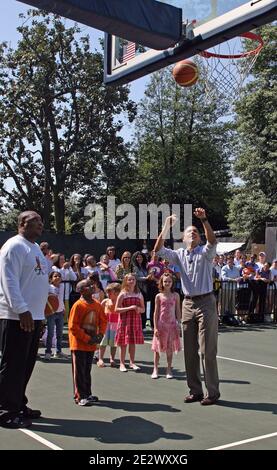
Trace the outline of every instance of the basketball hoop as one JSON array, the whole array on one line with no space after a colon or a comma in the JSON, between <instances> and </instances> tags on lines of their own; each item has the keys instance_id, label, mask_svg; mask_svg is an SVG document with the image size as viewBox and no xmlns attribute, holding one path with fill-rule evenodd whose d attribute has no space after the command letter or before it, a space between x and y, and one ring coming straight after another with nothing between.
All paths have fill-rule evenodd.
<instances>
[{"instance_id":1,"label":"basketball hoop","mask_svg":"<svg viewBox=\"0 0 277 470\"><path fill-rule=\"evenodd\" d=\"M219 93L232 100L238 97L244 82L254 65L264 44L262 37L252 32L246 32L237 37L220 44L209 50L203 51L199 53L201 59L201 64L204 71L205 90L209 100L217 99ZM253 49L245 52L243 45L244 38L254 42ZM237 52L241 50L242 52Z\"/></svg>"}]
</instances>

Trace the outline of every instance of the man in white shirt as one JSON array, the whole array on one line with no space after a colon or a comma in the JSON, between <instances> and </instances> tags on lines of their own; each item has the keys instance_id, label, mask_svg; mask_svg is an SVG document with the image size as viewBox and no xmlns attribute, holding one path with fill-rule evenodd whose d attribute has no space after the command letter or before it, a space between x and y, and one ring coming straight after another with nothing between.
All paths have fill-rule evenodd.
<instances>
[{"instance_id":1,"label":"man in white shirt","mask_svg":"<svg viewBox=\"0 0 277 470\"><path fill-rule=\"evenodd\" d=\"M266 262L266 253L264 252L260 252L259 255L259 259L256 264L258 265L259 269L262 269L264 265Z\"/></svg>"},{"instance_id":2,"label":"man in white shirt","mask_svg":"<svg viewBox=\"0 0 277 470\"><path fill-rule=\"evenodd\" d=\"M240 267L240 265L242 254L241 249L240 251L239 249L235 251L234 264L236 267Z\"/></svg>"},{"instance_id":3,"label":"man in white shirt","mask_svg":"<svg viewBox=\"0 0 277 470\"><path fill-rule=\"evenodd\" d=\"M234 316L235 312L236 290L237 284L241 279L239 267L234 265L234 259L232 255L227 255L227 264L222 268L221 273L223 283L222 284L222 300L221 298L222 306L222 310L224 315Z\"/></svg>"},{"instance_id":4,"label":"man in white shirt","mask_svg":"<svg viewBox=\"0 0 277 470\"><path fill-rule=\"evenodd\" d=\"M41 322L44 317L44 311L48 294L48 267L44 256L35 240L41 235L43 227L41 217L35 211L25 211L18 216L18 235L11 238L3 245L0 254L0 318L2 333L2 356L0 366L0 426L13 429L32 426L32 419L38 419L41 414L40 410L33 410L27 407L27 399L25 392L28 383L32 374L36 359L39 341Z\"/></svg>"}]
</instances>

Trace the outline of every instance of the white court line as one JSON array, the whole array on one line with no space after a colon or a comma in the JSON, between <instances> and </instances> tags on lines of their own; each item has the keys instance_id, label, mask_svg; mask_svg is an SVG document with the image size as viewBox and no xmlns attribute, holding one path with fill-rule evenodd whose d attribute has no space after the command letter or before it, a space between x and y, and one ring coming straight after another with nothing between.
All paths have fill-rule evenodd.
<instances>
[{"instance_id":1,"label":"white court line","mask_svg":"<svg viewBox=\"0 0 277 470\"><path fill-rule=\"evenodd\" d=\"M256 366L261 367L277 370L277 367L267 365L253 362L246 361L234 359L232 358L220 356L217 356L218 359L221 359L235 362L247 364ZM143 341L148 344L152 344L152 342L150 341Z\"/></svg>"},{"instance_id":2,"label":"white court line","mask_svg":"<svg viewBox=\"0 0 277 470\"><path fill-rule=\"evenodd\" d=\"M206 450L220 450L229 448L241 445L247 443L254 442L260 440L266 439L271 437L275 437L277 436L277 432L273 433L260 436L239 441L224 445L208 449ZM277 367L267 365L258 363L240 360L235 359L227 357L219 356L216 357L219 359L221 359L235 362L247 364L276 370L277 368ZM149 344L153 344L152 343L151 341L145 341L145 343Z\"/></svg>"},{"instance_id":3,"label":"white court line","mask_svg":"<svg viewBox=\"0 0 277 470\"><path fill-rule=\"evenodd\" d=\"M253 365L266 368L277 370L277 367L267 365L263 364L261 364L253 362L246 361L240 360L235 359L226 357L218 356L217 357L217 358L231 361L236 362L252 365Z\"/></svg>"},{"instance_id":4,"label":"white court line","mask_svg":"<svg viewBox=\"0 0 277 470\"><path fill-rule=\"evenodd\" d=\"M209 449L207 450L218 450L227 448L232 447L246 443L268 438L271 437L277 436L277 432L270 434L254 438L248 439L225 445ZM63 449L54 444L38 435L32 431L25 429L21 429L19 430L48 447L54 450L63 450ZM216 356L220 359L227 360L235 362L243 363L271 369L277 369L277 367L270 366L262 364L247 361L239 360L220 356ZM145 341L146 344L152 344L152 341Z\"/></svg>"},{"instance_id":5,"label":"white court line","mask_svg":"<svg viewBox=\"0 0 277 470\"><path fill-rule=\"evenodd\" d=\"M18 429L22 432L28 435L34 439L45 445L53 450L64 450L51 442L38 435L32 431L25 429Z\"/></svg>"},{"instance_id":6,"label":"white court line","mask_svg":"<svg viewBox=\"0 0 277 470\"><path fill-rule=\"evenodd\" d=\"M269 434L260 436L253 438L246 439L241 441L239 441L224 445L208 449L206 450L219 450L226 449L232 447L238 446L243 444L252 442L277 436L277 432Z\"/></svg>"}]
</instances>

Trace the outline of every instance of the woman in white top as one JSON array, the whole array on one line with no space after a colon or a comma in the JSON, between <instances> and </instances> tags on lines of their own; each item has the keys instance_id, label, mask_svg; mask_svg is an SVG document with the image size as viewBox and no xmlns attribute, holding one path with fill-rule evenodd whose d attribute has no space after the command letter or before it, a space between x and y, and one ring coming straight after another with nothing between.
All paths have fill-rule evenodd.
<instances>
[{"instance_id":1,"label":"woman in white top","mask_svg":"<svg viewBox=\"0 0 277 470\"><path fill-rule=\"evenodd\" d=\"M90 274L96 272L97 272L98 268L97 267L97 263L96 258L92 255L90 255L86 260L86 268L89 273Z\"/></svg>"},{"instance_id":2,"label":"woman in white top","mask_svg":"<svg viewBox=\"0 0 277 470\"><path fill-rule=\"evenodd\" d=\"M84 267L82 266L81 259L81 255L79 254L73 254L70 258L69 262L70 266L75 273L77 277L77 281L79 282L79 281L87 278L88 274L88 270Z\"/></svg>"},{"instance_id":3,"label":"woman in white top","mask_svg":"<svg viewBox=\"0 0 277 470\"><path fill-rule=\"evenodd\" d=\"M108 256L109 260L108 264L111 269L115 272L116 271L116 267L120 264L120 259L116 257L116 250L114 246L109 246L108 248L107 246L106 255Z\"/></svg>"}]
</instances>

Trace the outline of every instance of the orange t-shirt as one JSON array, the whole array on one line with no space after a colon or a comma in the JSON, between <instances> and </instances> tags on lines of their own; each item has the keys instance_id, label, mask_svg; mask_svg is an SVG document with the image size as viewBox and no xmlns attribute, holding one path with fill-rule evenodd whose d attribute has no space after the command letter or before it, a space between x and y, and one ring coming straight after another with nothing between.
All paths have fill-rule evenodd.
<instances>
[{"instance_id":1,"label":"orange t-shirt","mask_svg":"<svg viewBox=\"0 0 277 470\"><path fill-rule=\"evenodd\" d=\"M71 350L89 351L93 351L97 349L97 345L95 344L89 345L88 343L92 337L86 332L86 328L90 322L94 321L95 333L104 335L105 331L106 331L107 319L102 306L97 300L93 299L91 303L89 303L82 299L79 299L72 307L70 312L68 325L69 335L69 345Z\"/></svg>"}]
</instances>

